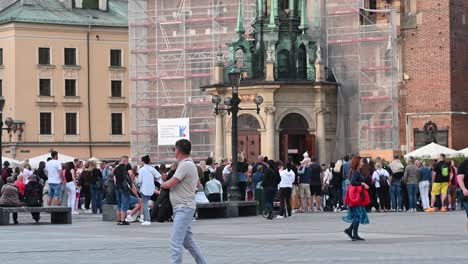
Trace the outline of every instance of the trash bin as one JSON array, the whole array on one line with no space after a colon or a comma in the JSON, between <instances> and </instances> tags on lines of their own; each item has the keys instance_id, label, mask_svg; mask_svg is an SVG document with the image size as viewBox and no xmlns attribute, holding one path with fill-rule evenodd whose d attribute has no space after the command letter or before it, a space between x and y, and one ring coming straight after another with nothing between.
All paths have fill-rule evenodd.
<instances>
[{"instance_id":1,"label":"trash bin","mask_svg":"<svg viewBox=\"0 0 468 264\"><path fill-rule=\"evenodd\" d=\"M259 182L255 188L255 199L257 202L257 210L258 214L262 214L263 213L264 205L263 188L261 185L262 182Z\"/></svg>"}]
</instances>

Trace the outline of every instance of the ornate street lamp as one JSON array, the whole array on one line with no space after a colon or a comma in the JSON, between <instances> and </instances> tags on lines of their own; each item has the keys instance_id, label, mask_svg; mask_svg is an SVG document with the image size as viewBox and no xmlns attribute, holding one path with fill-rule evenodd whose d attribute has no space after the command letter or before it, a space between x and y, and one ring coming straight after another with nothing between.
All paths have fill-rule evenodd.
<instances>
[{"instance_id":1,"label":"ornate street lamp","mask_svg":"<svg viewBox=\"0 0 468 264\"><path fill-rule=\"evenodd\" d=\"M212 98L212 102L215 106L214 111L216 115L219 114L219 111L226 111L230 114L232 114L232 135L231 139L232 149L232 166L231 164L232 171L231 186L229 191L231 200L240 200L240 193L238 187L238 132L238 127L237 122L238 118L238 114L240 110L256 110L258 115L260 111L260 106L263 102L263 97L257 95L254 100L257 108L240 108L239 105L241 101L239 97L238 91L243 75L243 71L235 66L229 73L229 78L231 83L232 89L232 97L225 97L224 102L225 108L220 108L219 105L221 102L221 97L215 94Z\"/></svg>"},{"instance_id":2,"label":"ornate street lamp","mask_svg":"<svg viewBox=\"0 0 468 264\"><path fill-rule=\"evenodd\" d=\"M14 123L14 120L10 117L6 118L5 122L6 128L3 128L4 123L3 120L3 110L5 103L5 98L2 96L0 96L0 165L3 170L3 163L2 158L3 154L2 145L2 136L3 130L7 130L7 131L9 134Z\"/></svg>"}]
</instances>

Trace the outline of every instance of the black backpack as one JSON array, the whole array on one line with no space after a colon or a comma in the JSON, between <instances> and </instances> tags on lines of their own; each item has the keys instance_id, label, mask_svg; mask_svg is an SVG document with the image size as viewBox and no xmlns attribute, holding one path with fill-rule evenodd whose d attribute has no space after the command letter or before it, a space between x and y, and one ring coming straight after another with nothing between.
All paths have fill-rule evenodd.
<instances>
[{"instance_id":1,"label":"black backpack","mask_svg":"<svg viewBox=\"0 0 468 264\"><path fill-rule=\"evenodd\" d=\"M388 187L389 185L387 179L385 175L382 175L377 172L377 173L379 176L379 181L378 179L380 186L381 187Z\"/></svg>"}]
</instances>

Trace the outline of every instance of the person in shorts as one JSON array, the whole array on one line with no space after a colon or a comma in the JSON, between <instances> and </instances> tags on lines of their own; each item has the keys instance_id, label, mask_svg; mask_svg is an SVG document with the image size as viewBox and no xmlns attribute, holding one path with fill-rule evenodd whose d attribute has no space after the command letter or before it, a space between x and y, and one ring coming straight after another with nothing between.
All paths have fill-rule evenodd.
<instances>
[{"instance_id":1,"label":"person in shorts","mask_svg":"<svg viewBox=\"0 0 468 264\"><path fill-rule=\"evenodd\" d=\"M425 210L427 212L434 212L435 210L434 206L436 201L436 196L440 194L441 202L441 212L447 211L446 206L445 208L445 203L447 196L448 187L453 175L450 171L450 164L446 160L446 154L440 154L438 158L438 163L435 165L433 175L433 181L431 195L431 207Z\"/></svg>"},{"instance_id":2,"label":"person in shorts","mask_svg":"<svg viewBox=\"0 0 468 264\"><path fill-rule=\"evenodd\" d=\"M317 209L317 211L322 211L321 206L322 185L323 179L322 167L317 162L316 158L312 157L311 159L312 163L310 166L311 173L310 182L310 195L311 193L310 202L310 207L313 212L314 205L314 201L315 201Z\"/></svg>"},{"instance_id":3,"label":"person in shorts","mask_svg":"<svg viewBox=\"0 0 468 264\"><path fill-rule=\"evenodd\" d=\"M458 179L458 183L463 194L463 200L464 206L466 213L467 219L466 224L466 228L468 231L468 174L468 159L465 159L460 165L458 169L458 176L457 174Z\"/></svg>"},{"instance_id":4,"label":"person in shorts","mask_svg":"<svg viewBox=\"0 0 468 264\"><path fill-rule=\"evenodd\" d=\"M62 188L62 186L65 182L63 178L62 171L62 166L58 158L58 151L52 151L51 154L52 159L47 162L45 168L48 179L49 188L48 191L48 200L47 202L48 206L57 206L60 204L60 200Z\"/></svg>"}]
</instances>

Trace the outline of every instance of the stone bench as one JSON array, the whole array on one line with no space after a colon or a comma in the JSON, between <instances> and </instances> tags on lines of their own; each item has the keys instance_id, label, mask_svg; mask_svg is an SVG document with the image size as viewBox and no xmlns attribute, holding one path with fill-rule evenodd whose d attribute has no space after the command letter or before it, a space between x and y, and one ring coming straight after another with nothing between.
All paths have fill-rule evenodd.
<instances>
[{"instance_id":1,"label":"stone bench","mask_svg":"<svg viewBox=\"0 0 468 264\"><path fill-rule=\"evenodd\" d=\"M233 217L252 216L257 216L257 201L229 201L227 202L219 202L203 203L197 204L198 219L223 218Z\"/></svg>"},{"instance_id":2,"label":"stone bench","mask_svg":"<svg viewBox=\"0 0 468 264\"><path fill-rule=\"evenodd\" d=\"M117 209L117 205L105 204L103 204L102 207L102 221L117 221L116 215Z\"/></svg>"},{"instance_id":3,"label":"stone bench","mask_svg":"<svg viewBox=\"0 0 468 264\"><path fill-rule=\"evenodd\" d=\"M51 213L51 224L72 224L71 209L72 208L66 207L59 206L61 207L0 207L0 225L9 225L10 213L31 213L35 212L44 213Z\"/></svg>"}]
</instances>

